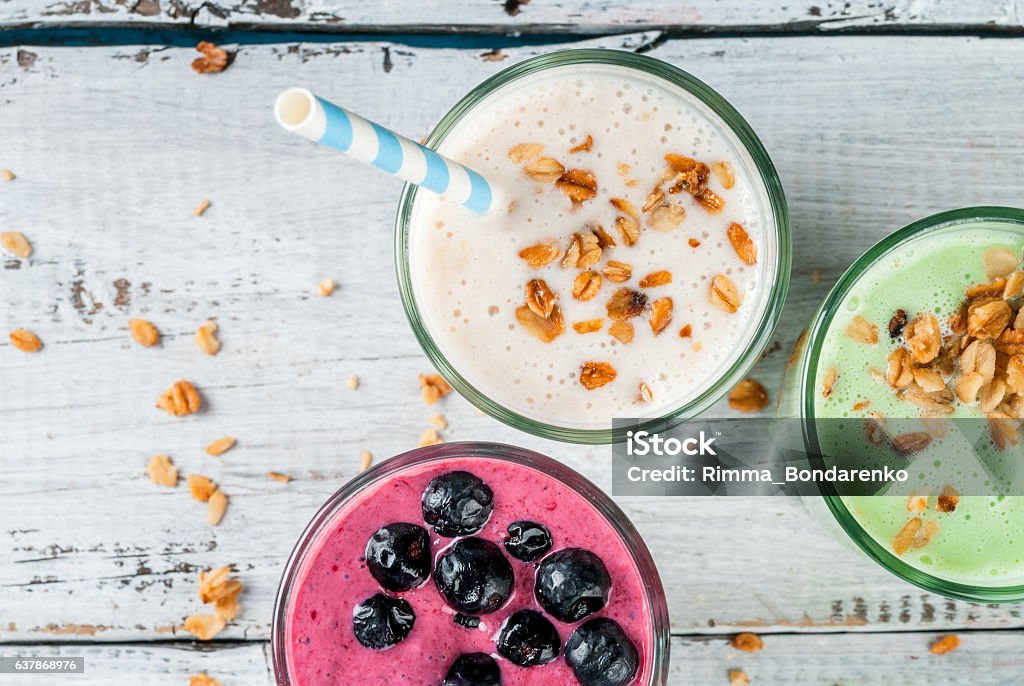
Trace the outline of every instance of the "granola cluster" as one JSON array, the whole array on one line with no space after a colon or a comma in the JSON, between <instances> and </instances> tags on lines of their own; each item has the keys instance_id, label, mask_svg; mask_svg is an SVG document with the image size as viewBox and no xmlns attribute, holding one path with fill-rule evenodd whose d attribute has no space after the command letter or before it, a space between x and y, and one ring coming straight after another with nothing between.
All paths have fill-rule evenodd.
<instances>
[{"instance_id":1,"label":"granola cluster","mask_svg":"<svg viewBox=\"0 0 1024 686\"><path fill-rule=\"evenodd\" d=\"M686 194L711 215L722 211L726 201L708 186L713 176L724 189L732 188L736 179L729 162L704 163L682 155L668 154L664 159L667 166L639 208L628 198L610 197L610 230L597 223L588 223L566 238L549 240L522 248L517 255L534 271L556 263L568 274L556 284L540 278L529 279L524 288L524 303L515 310L516 321L533 336L548 344L568 332L560 301L563 292L580 302L604 298L606 317L574 322L568 327L581 336L599 333L607 324L607 333L624 346L635 340L637 323L645 319L653 337L662 334L673 322L674 306L672 297L657 297L657 289L673 282L673 273L666 268L638 275L628 260L629 250L638 244L645 229L666 233L678 229L686 218L686 209L676 200ZM509 159L522 166L523 173L537 184L553 184L575 207L597 200L599 185L594 173L585 169L567 167L554 157L545 156L543 144L527 142L516 145L508 151ZM707 295L710 304L732 314L742 306L742 295L729 277L721 273L712 277ZM581 384L590 391L615 381L617 373L609 362L587 361L577 373ZM725 232L739 259L746 265L757 264L757 246L739 223L732 223ZM630 165L618 164L618 171L629 188L641 183L630 176ZM589 134L582 143L571 148L570 152L590 152L594 142ZM647 382L641 382L640 402L653 400L653 392ZM687 322L679 331L679 339L692 338L693 326ZM690 244L695 250L701 242L691 238ZM628 285L636 277L636 287Z\"/></svg>"}]
</instances>

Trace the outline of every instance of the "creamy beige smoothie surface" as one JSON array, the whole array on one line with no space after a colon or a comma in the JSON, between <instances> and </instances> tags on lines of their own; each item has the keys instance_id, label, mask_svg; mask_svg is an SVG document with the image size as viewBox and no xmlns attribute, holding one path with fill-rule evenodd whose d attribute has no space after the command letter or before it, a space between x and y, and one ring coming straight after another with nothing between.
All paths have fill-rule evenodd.
<instances>
[{"instance_id":1,"label":"creamy beige smoothie surface","mask_svg":"<svg viewBox=\"0 0 1024 686\"><path fill-rule=\"evenodd\" d=\"M414 293L428 331L449 362L476 389L505 408L535 420L571 428L606 428L614 417L651 417L673 411L712 386L745 351L765 310L777 260L775 241L765 216L766 194L749 158L717 115L680 88L626 68L592 65L554 68L519 80L496 91L464 118L440 145L440 151L479 170L504 193L505 209L482 217L423 193L417 197L411 221L410 254Z\"/></svg>"}]
</instances>

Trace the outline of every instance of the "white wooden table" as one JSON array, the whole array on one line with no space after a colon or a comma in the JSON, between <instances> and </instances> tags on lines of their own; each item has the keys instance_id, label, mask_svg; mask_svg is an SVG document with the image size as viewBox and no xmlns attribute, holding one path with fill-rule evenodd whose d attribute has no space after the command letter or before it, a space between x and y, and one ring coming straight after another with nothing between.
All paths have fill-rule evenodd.
<instances>
[{"instance_id":1,"label":"white wooden table","mask_svg":"<svg viewBox=\"0 0 1024 686\"><path fill-rule=\"evenodd\" d=\"M1019 0L950 3L933 0L660 2L656 0L391 2L126 0L0 0L0 105L0 164L18 177L0 185L0 230L23 230L36 247L30 260L0 257L0 645L0 655L86 655L87 672L68 684L187 684L187 675L204 669L227 684L271 684L267 642L273 595L283 562L301 528L323 500L358 469L361 450L383 457L414 447L430 413L419 401L417 375L430 369L405 322L394 283L391 230L400 184L276 130L270 104L280 88L302 83L417 138L469 87L510 63L556 47L595 45L648 51L705 79L739 108L762 138L780 171L791 206L795 244L793 287L776 343L754 374L774 388L788 348L826 289L865 247L914 218L956 205L1024 203L1024 7ZM882 571L817 528L795 499L633 499L621 501L655 553L667 588L673 629L672 684L725 685L728 668L742 667L756 684L1016 684L1024 682L1024 619L1018 606L975 606L925 594ZM610 483L607 449L566 446L524 436L481 415L452 395L440 407L451 423L446 440L482 439L518 443L558 457L605 487ZM199 607L194 583L198 568L233 563L246 587L238 620L209 644L196 644L176 626ZM155 452L169 453L183 472L209 474L232 499L223 524L212 530L185 488L158 489L145 478L145 464ZM160 392L179 377L198 384L209 410L184 420L168 417L152 406ZM200 35L238 47L235 61L222 75L198 76L189 68ZM129 317L151 318L165 334L160 349L132 345L126 328ZM210 316L219 321L224 350L212 359L196 350L191 333ZM37 331L47 347L30 356L8 346L6 332L20 326ZM743 629L765 634L766 650L751 656L729 648L729 635ZM929 654L928 643L944 632L964 632L962 649L943 658ZM205 443L226 433L238 437L238 447L218 459L203 454ZM316 295L316 283L329 275L341 285L331 298ZM201 220L191 210L205 196L214 203ZM271 468L295 477L286 485L266 479ZM350 373L363 379L356 393L344 388Z\"/></svg>"}]
</instances>

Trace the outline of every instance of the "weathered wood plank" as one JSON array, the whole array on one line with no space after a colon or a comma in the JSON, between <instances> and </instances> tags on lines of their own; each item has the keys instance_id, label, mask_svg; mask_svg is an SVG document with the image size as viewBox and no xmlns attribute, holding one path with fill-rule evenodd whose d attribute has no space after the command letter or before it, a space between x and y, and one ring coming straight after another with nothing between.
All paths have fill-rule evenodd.
<instances>
[{"instance_id":1,"label":"weathered wood plank","mask_svg":"<svg viewBox=\"0 0 1024 686\"><path fill-rule=\"evenodd\" d=\"M1024 635L1014 632L977 632L963 635L959 651L943 656L932 655L927 648L939 635L932 633L910 634L783 635L766 637L764 651L752 655L734 650L726 638L674 638L669 684L728 685L728 671L741 668L757 686L834 686L841 683L874 686L946 684L967 682L980 686L1001 686L1018 683L1024 664ZM4 654L23 656L85 657L86 673L75 677L73 682L82 686L106 686L129 675L137 682L155 686L184 686L188 675L205 672L225 685L269 686L273 681L267 643L253 642L242 644L216 644L199 648L190 644L172 644L8 646Z\"/></svg>"},{"instance_id":2,"label":"weathered wood plank","mask_svg":"<svg viewBox=\"0 0 1024 686\"><path fill-rule=\"evenodd\" d=\"M742 0L560 0L447 0L443 2L412 3L393 0L375 2L310 0L106 0L10 0L0 3L0 25L30 27L127 25L136 27L183 26L284 29L336 32L395 31L455 31L485 33L571 33L592 34L657 29L692 32L737 31L804 31L940 29L1020 30L1022 18L1020 0L974 0L968 3L951 3L938 0L802 0L787 3L749 2Z\"/></svg>"},{"instance_id":3,"label":"weathered wood plank","mask_svg":"<svg viewBox=\"0 0 1024 686\"><path fill-rule=\"evenodd\" d=\"M356 470L361 449L385 456L413 447L431 412L418 401L416 375L428 367L406 325L394 286L390 230L399 184L281 133L271 120L270 105L278 89L301 82L417 138L464 92L495 70L544 48L511 48L496 62L469 51L417 49L387 43L245 46L226 73L203 77L190 72L191 50L151 48L9 49L0 53L0 165L16 171L17 180L0 186L0 227L26 231L37 249L30 261L5 259L0 270L0 326L34 328L47 344L40 355L23 355L0 340L0 454L4 482L0 513L0 641L156 639L167 636L197 605L194 582L197 567L234 562L247 588L239 621L223 634L230 638L266 638L276 580L291 544L318 504ZM756 372L771 388L777 384L787 348L831 281L870 243L913 218L958 204L1020 202L1024 138L1015 85L1024 77L1024 43L954 37L828 38L672 40L653 51L715 85L744 112L770 149L789 192L796 238L794 287L775 350ZM861 631L1024 626L1019 609L947 602L902 584L833 540L792 500L635 500L623 502L654 550L665 578L675 631L725 633L750 625L764 631ZM447 440L486 439L517 443L557 456L607 487L607 450L564 446L524 436L479 415L463 401L449 397L442 409L452 421ZM203 506L179 490L157 490L142 475L147 459L156 452L170 453L184 472L207 473L233 498L222 527L208 529ZM196 382L210 407L200 416L175 421L152 408L159 393L178 377ZM149 351L130 345L125 326L130 316L150 317L167 334L162 348ZM225 350L214 359L199 354L190 338L197 324L213 315L220 323ZM239 447L216 460L200 452L206 442L225 433L239 437ZM326 275L338 280L341 289L328 299L315 295L315 283ZM636 46L650 42L647 34L587 43ZM265 479L267 469L289 472L298 479L286 486ZM202 196L214 200L205 218L190 216ZM351 372L364 380L355 394L343 387ZM395 106L395 93L416 107Z\"/></svg>"}]
</instances>

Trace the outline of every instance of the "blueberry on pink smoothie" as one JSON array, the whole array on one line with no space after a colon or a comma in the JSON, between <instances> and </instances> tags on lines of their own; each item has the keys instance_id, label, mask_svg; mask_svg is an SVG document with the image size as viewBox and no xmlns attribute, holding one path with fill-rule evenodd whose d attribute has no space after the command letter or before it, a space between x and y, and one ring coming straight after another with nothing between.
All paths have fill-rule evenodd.
<instances>
[{"instance_id":1,"label":"blueberry on pink smoothie","mask_svg":"<svg viewBox=\"0 0 1024 686\"><path fill-rule=\"evenodd\" d=\"M623 686L633 680L639 668L639 658L636 648L626 635L619 624L612 620L603 617L589 620L573 631L565 645L565 659L579 682L584 686Z\"/></svg>"},{"instance_id":2,"label":"blueberry on pink smoothie","mask_svg":"<svg viewBox=\"0 0 1024 686\"><path fill-rule=\"evenodd\" d=\"M422 496L422 510L425 521L432 526L438 535L448 537L472 535L480 531L493 511L493 492L483 481L471 473L463 471L452 471L433 478L428 484Z\"/></svg>"},{"instance_id":3,"label":"blueberry on pink smoothie","mask_svg":"<svg viewBox=\"0 0 1024 686\"><path fill-rule=\"evenodd\" d=\"M567 548L555 552L544 559L537 572L534 589L537 600L546 611L555 618L568 623L576 622L593 613L601 610L608 601L611 584L611 578L605 565L596 554L581 548Z\"/></svg>"},{"instance_id":4,"label":"blueberry on pink smoothie","mask_svg":"<svg viewBox=\"0 0 1024 686\"><path fill-rule=\"evenodd\" d=\"M363 646L377 650L382 650L400 642L408 636L413 627L415 616L413 609L409 602L401 598L395 598L379 593L358 604L354 609L353 618L354 631L357 639Z\"/></svg>"},{"instance_id":5,"label":"blueberry on pink smoothie","mask_svg":"<svg viewBox=\"0 0 1024 686\"><path fill-rule=\"evenodd\" d=\"M509 536L504 543L506 549L511 556L525 562L531 562L541 557L551 549L552 545L551 535L547 528L540 524L529 521L517 521L508 525L507 529Z\"/></svg>"},{"instance_id":6,"label":"blueberry on pink smoothie","mask_svg":"<svg viewBox=\"0 0 1024 686\"><path fill-rule=\"evenodd\" d=\"M510 598L514 584L514 575L512 567L497 545L484 539L471 537L458 540L438 558L434 576L437 587L450 606L460 612L470 614L486 614L498 609Z\"/></svg>"},{"instance_id":7,"label":"blueberry on pink smoothie","mask_svg":"<svg viewBox=\"0 0 1024 686\"><path fill-rule=\"evenodd\" d=\"M519 610L509 617L500 630L497 642L498 653L515 664L524 667L530 667L551 663L557 656L562 642L553 624L540 613L532 610Z\"/></svg>"},{"instance_id":8,"label":"blueberry on pink smoothie","mask_svg":"<svg viewBox=\"0 0 1024 686\"><path fill-rule=\"evenodd\" d=\"M500 686L501 682L500 668L492 656L482 653L467 653L458 657L449 670L441 686Z\"/></svg>"},{"instance_id":9,"label":"blueberry on pink smoothie","mask_svg":"<svg viewBox=\"0 0 1024 686\"><path fill-rule=\"evenodd\" d=\"M428 532L423 527L408 523L393 523L382 527L369 538L366 547L365 554L368 570L383 588L395 592L407 591L422 585L430 575L432 564L432 557Z\"/></svg>"}]
</instances>

